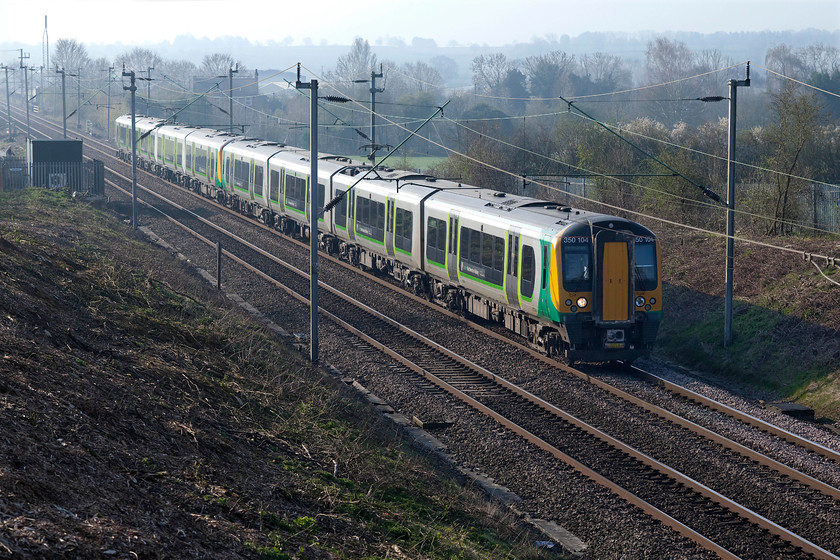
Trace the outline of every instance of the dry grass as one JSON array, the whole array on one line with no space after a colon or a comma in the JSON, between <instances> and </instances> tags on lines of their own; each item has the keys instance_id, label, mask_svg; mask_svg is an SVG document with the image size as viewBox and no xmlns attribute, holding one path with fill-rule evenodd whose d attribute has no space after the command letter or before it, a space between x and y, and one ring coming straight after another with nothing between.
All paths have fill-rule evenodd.
<instances>
[{"instance_id":1,"label":"dry grass","mask_svg":"<svg viewBox=\"0 0 840 560\"><path fill-rule=\"evenodd\" d=\"M814 407L819 414L834 420L840 419L840 387L837 380L840 366L840 288L823 278L813 265L804 261L800 255L754 245L736 244L734 278L733 345L723 346L725 267L725 240L696 234L664 230L659 233L663 243L664 280L667 284L663 300L666 308L657 351L660 355L716 377L724 384L738 384L775 392L779 398L794 399ZM774 238L764 240L771 244L807 248L810 252L827 255L840 255L840 240L826 238ZM821 266L834 281L840 281L838 268Z\"/></svg>"},{"instance_id":2,"label":"dry grass","mask_svg":"<svg viewBox=\"0 0 840 560\"><path fill-rule=\"evenodd\" d=\"M30 191L0 198L0 556L149 558L232 557L257 558L540 558L513 524L487 514L485 501L451 482L398 438L338 383L315 370L172 259L131 234L123 225L56 192Z\"/></svg>"}]
</instances>

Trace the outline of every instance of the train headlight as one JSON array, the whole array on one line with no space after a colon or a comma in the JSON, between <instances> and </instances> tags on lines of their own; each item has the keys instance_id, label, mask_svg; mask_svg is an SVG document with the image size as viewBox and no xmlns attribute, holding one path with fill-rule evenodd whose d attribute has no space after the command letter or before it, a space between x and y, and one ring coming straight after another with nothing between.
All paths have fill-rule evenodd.
<instances>
[{"instance_id":1,"label":"train headlight","mask_svg":"<svg viewBox=\"0 0 840 560\"><path fill-rule=\"evenodd\" d=\"M565 304L567 307L571 307L572 305L572 301L571 299L567 299L565 302Z\"/></svg>"},{"instance_id":2,"label":"train headlight","mask_svg":"<svg viewBox=\"0 0 840 560\"><path fill-rule=\"evenodd\" d=\"M639 296L635 298L635 303L636 307L643 307L645 304L645 299L643 296Z\"/></svg>"},{"instance_id":3,"label":"train headlight","mask_svg":"<svg viewBox=\"0 0 840 560\"><path fill-rule=\"evenodd\" d=\"M581 297L577 299L577 307L581 309L585 308L588 304L588 300L584 297Z\"/></svg>"},{"instance_id":4,"label":"train headlight","mask_svg":"<svg viewBox=\"0 0 840 560\"><path fill-rule=\"evenodd\" d=\"M649 303L652 305L656 304L656 299L654 298L650 298Z\"/></svg>"}]
</instances>

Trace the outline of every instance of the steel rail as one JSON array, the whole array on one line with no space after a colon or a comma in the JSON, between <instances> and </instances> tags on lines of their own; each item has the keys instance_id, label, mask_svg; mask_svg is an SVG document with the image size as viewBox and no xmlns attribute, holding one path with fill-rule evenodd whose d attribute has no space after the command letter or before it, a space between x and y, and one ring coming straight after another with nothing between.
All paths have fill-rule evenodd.
<instances>
[{"instance_id":1,"label":"steel rail","mask_svg":"<svg viewBox=\"0 0 840 560\"><path fill-rule=\"evenodd\" d=\"M760 462L807 485L840 500L840 490L824 483L715 433L695 423L682 418L664 409L646 402L622 390L589 375L549 359L527 347L519 345L548 364L562 369L601 388L622 399L627 400L667 420L682 426L749 458ZM666 389L768 433L840 463L840 453L741 411L728 406L638 368L633 368L633 372L638 376ZM402 292L433 308L459 320L463 318L425 300L406 292ZM479 330L514 344L519 344L473 323L471 324ZM379 278L371 277L378 283L393 289L393 284ZM329 257L334 262L355 271L354 267L340 260ZM36 117L48 126L58 127L43 117ZM241 217L240 213L221 205L226 212ZM275 230L258 222L253 223L276 234ZM110 147L100 141L93 141L100 146ZM114 169L108 168L113 173L120 175ZM193 191L184 191L198 197Z\"/></svg>"},{"instance_id":2,"label":"steel rail","mask_svg":"<svg viewBox=\"0 0 840 560\"><path fill-rule=\"evenodd\" d=\"M501 424L568 465L594 482L606 488L650 516L706 549L714 552L726 560L738 560L739 557L625 489L510 421L450 385L322 307L318 311L344 329L353 334L460 399L493 418ZM320 281L319 286L398 328L403 332L412 333L427 344L453 358L463 365L485 371L462 357L450 352L431 341L363 304L354 300ZM309 304L308 299L225 249L225 254L239 264L280 288L303 304ZM213 245L208 239L181 222L161 211L166 218L206 244ZM306 278L307 273L260 249L255 248L264 256ZM221 233L229 234L233 239L240 240L253 249L251 244L213 224L208 224ZM109 181L112 187L128 194L125 190ZM501 379L488 371L491 380ZM184 210L178 203L171 203L177 209ZM148 202L138 199L139 203L150 207ZM167 200L156 193L149 193L163 200Z\"/></svg>"},{"instance_id":3,"label":"steel rail","mask_svg":"<svg viewBox=\"0 0 840 560\"><path fill-rule=\"evenodd\" d=\"M632 373L652 383L700 404L737 419L751 426L772 434L782 439L800 446L840 464L840 453L836 451L798 435L744 412L714 400L685 387L672 382L636 367L632 367Z\"/></svg>"},{"instance_id":4,"label":"steel rail","mask_svg":"<svg viewBox=\"0 0 840 560\"><path fill-rule=\"evenodd\" d=\"M518 393L525 398L544 409L550 411L554 414L562 417L566 416L564 419L573 423L577 424L588 432L594 435L600 434L596 436L603 441L605 437L609 443L615 447L619 447L625 452L635 457L639 460L655 468L661 472L660 467L663 467L673 473L668 475L678 479L685 484L693 488L700 493L720 504L731 509L734 507L740 509L743 513L738 514L749 519L760 526L792 542L792 538L799 539L799 537L791 533L768 520L759 515L742 508L716 492L689 478L682 475L666 466L662 465L655 460L646 456L624 444L599 431L595 428L583 423L578 424L577 420L549 404L541 399L522 390L514 386L496 375L486 371L472 363L464 360L471 367L486 372L486 376L489 378L513 391ZM819 558L836 558L836 557L807 541L801 538L801 541L796 544L806 550L807 550ZM432 341L426 339L417 333L414 333L415 336L425 339L426 343L435 346L440 351L444 351L452 357L460 361L463 360L461 357L447 351ZM631 395L625 393L622 397L640 406L649 410L646 406L652 406ZM274 259L274 257L236 236L228 232L224 233L233 237L239 242L247 244L252 249L260 251L266 257ZM743 453L746 451L752 459L756 456L764 457L733 442L729 443L740 448L739 452ZM663 410L664 413L671 416L670 420L682 425L682 422L688 422L668 412ZM215 228L219 231L225 231L208 221L200 217L196 216L196 217L210 226ZM701 429L706 431L705 437L710 437L711 434L715 441L719 439L717 435L701 427ZM423 376L437 384L437 381L432 380L435 376L424 370ZM805 481L805 483L813 486L815 482L817 485L828 486L818 481L811 479L811 481ZM380 316L385 320L390 322L392 321L371 309L364 306L370 312ZM831 493L836 498L837 490L832 487L826 487L829 491L826 493ZM168 200L167 204L171 204L183 211L189 211L179 205ZM245 264L245 263L233 255L226 251L229 257L241 262L241 264ZM526 439L533 438L542 442L541 440L532 434L526 437L522 434ZM192 233L197 234L191 230L186 225L178 224L180 225ZM202 238L203 241L208 244L213 244L208 239ZM334 292L337 295L351 301L342 294ZM471 407L477 405L482 408L484 406L476 402L475 405L471 403ZM151 193L165 201L166 199L155 193ZM304 272L299 271L297 272L303 276L307 276ZM341 319L331 316L333 318L344 323ZM794 471L793 472L802 476L808 476ZM325 284L324 287L332 291L334 291ZM452 387L452 391L456 391L460 393L456 388ZM450 387L446 382L439 380L442 383ZM346 324L345 328L354 328ZM168 218L171 220L177 222L174 218ZM304 298L300 301L309 301ZM322 312L332 315L324 310ZM377 343L376 342L377 347L382 346ZM822 554L828 554L828 556L822 556ZM540 444L538 442L534 441L532 442L534 443ZM250 267L248 267L255 271L257 270ZM117 187L112 182L112 186ZM661 413L653 411L656 413L662 415ZM784 469L788 469L782 465L781 465ZM468 400L472 398L467 396ZM826 489L821 490L826 492ZM776 470L780 470L777 467ZM786 471L785 474L789 474ZM286 263L286 265L291 266ZM663 382L668 383L663 380Z\"/></svg>"}]
</instances>

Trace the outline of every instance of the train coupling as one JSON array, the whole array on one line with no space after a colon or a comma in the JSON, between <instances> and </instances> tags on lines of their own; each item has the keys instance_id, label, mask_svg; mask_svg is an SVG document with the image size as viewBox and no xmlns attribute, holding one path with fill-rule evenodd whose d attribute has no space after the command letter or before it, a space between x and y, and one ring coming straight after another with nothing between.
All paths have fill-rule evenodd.
<instances>
[{"instance_id":1,"label":"train coupling","mask_svg":"<svg viewBox=\"0 0 840 560\"><path fill-rule=\"evenodd\" d=\"M624 348L626 340L625 335L625 329L606 329L604 340L604 348Z\"/></svg>"}]
</instances>

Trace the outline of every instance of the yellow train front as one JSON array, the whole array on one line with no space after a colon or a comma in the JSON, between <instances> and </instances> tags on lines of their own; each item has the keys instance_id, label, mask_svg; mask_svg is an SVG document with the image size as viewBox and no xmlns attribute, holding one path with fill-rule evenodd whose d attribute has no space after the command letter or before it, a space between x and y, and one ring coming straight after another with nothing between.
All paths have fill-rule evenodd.
<instances>
[{"instance_id":1,"label":"yellow train front","mask_svg":"<svg viewBox=\"0 0 840 560\"><path fill-rule=\"evenodd\" d=\"M558 350L570 361L622 361L626 363L650 354L662 316L662 288L659 270L660 256L659 246L653 233L642 225L618 217L602 215L597 217L590 215L589 219L572 223L553 236L551 243L550 304L547 310L559 331Z\"/></svg>"}]
</instances>

